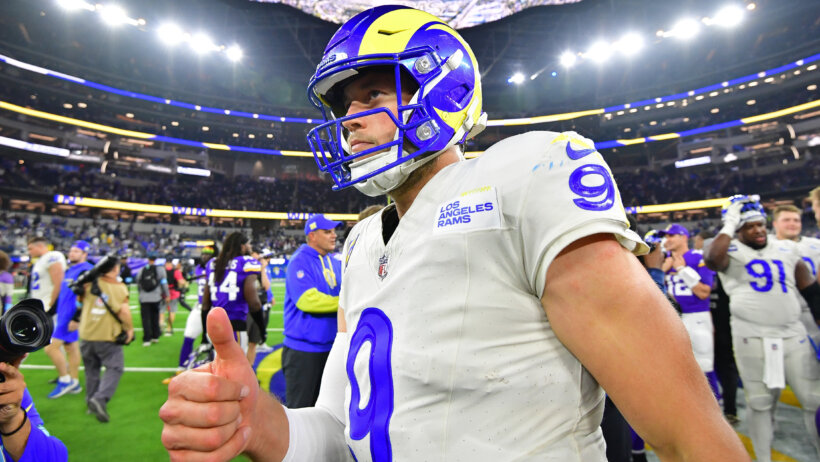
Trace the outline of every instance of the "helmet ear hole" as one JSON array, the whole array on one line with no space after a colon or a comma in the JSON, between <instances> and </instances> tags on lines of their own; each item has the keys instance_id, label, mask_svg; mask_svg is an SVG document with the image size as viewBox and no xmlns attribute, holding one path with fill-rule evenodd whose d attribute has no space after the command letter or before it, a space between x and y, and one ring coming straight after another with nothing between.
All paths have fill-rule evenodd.
<instances>
[{"instance_id":1,"label":"helmet ear hole","mask_svg":"<svg viewBox=\"0 0 820 462\"><path fill-rule=\"evenodd\" d=\"M456 86L448 92L447 96L452 102L462 108L468 101L466 101L470 91L468 86L465 83L460 85Z\"/></svg>"}]
</instances>

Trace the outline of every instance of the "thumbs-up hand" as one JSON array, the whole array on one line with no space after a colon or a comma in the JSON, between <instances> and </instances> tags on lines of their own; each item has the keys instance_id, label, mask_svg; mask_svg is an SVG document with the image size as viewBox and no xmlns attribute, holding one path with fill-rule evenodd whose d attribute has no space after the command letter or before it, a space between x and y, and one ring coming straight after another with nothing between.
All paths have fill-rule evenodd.
<instances>
[{"instance_id":1,"label":"thumbs-up hand","mask_svg":"<svg viewBox=\"0 0 820 462\"><path fill-rule=\"evenodd\" d=\"M169 384L169 397L158 413L164 424L161 441L168 451L171 461L227 461L241 453L247 447L251 432L250 425L259 393L257 379L244 353L234 338L233 330L225 311L220 308L212 308L207 318L207 330L216 354L215 361L175 377Z\"/></svg>"}]
</instances>

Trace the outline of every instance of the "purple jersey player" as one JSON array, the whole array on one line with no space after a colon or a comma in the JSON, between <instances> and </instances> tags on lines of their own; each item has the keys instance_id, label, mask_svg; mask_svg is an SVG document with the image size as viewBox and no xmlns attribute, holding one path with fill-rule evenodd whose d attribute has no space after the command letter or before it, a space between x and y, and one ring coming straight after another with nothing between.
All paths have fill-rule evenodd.
<instances>
[{"instance_id":1,"label":"purple jersey player","mask_svg":"<svg viewBox=\"0 0 820 462\"><path fill-rule=\"evenodd\" d=\"M689 233L686 228L678 224L671 224L664 231L659 231L658 235L664 237L663 246L672 254L664 261L663 268L666 274L667 291L681 307L681 318L690 338L695 358L708 379L716 398L720 401L720 394L716 375L714 371L714 331L710 309L709 298L715 273L705 266L702 251L690 250L688 245Z\"/></svg>"},{"instance_id":2,"label":"purple jersey player","mask_svg":"<svg viewBox=\"0 0 820 462\"><path fill-rule=\"evenodd\" d=\"M241 233L235 232L227 236L223 244L223 249L217 257L209 261L206 270L207 285L205 286L202 298L202 324L206 327L206 317L211 307L219 307L225 310L236 334L237 339L245 352L247 349L247 330L248 314L252 316L254 321L260 326L264 325L261 309L261 305L256 288L257 274L261 272L261 264L255 259L249 256L251 250L251 246L247 237ZM207 342L207 332L203 333L203 342Z\"/></svg>"},{"instance_id":3,"label":"purple jersey player","mask_svg":"<svg viewBox=\"0 0 820 462\"><path fill-rule=\"evenodd\" d=\"M708 293L705 299L699 297L686 283L676 268L672 266L665 272L666 276L667 290L670 296L672 296L679 305L683 313L689 313L708 312L710 308ZM707 268L704 261L702 252L697 250L689 249L681 255L686 268L692 268L700 278L699 282L711 288L714 280L714 272ZM674 261L674 257L669 257L670 261Z\"/></svg>"},{"instance_id":4,"label":"purple jersey player","mask_svg":"<svg viewBox=\"0 0 820 462\"><path fill-rule=\"evenodd\" d=\"M252 277L261 272L261 264L252 257L242 255L232 259L225 269L221 280L217 280L214 260L210 261L206 271L212 305L226 309L229 319L246 321L249 310L249 305L242 292L246 279Z\"/></svg>"}]
</instances>

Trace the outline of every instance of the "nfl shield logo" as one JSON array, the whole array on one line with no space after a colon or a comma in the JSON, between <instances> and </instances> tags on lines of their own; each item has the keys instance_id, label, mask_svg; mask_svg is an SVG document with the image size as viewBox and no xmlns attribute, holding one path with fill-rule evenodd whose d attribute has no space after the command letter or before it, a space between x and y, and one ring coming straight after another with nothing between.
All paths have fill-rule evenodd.
<instances>
[{"instance_id":1,"label":"nfl shield logo","mask_svg":"<svg viewBox=\"0 0 820 462\"><path fill-rule=\"evenodd\" d=\"M385 254L379 258L378 275L381 280L383 280L387 276L388 272L388 256Z\"/></svg>"}]
</instances>

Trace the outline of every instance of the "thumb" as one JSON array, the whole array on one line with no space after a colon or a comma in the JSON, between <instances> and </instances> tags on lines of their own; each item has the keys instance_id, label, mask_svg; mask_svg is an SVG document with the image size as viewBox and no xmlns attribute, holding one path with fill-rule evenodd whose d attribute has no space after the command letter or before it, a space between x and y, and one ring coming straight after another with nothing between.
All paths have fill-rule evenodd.
<instances>
[{"instance_id":1,"label":"thumb","mask_svg":"<svg viewBox=\"0 0 820 462\"><path fill-rule=\"evenodd\" d=\"M215 363L220 363L237 361L242 360L247 364L247 359L241 348L234 337L234 332L227 314L224 309L216 307L211 309L207 318L207 332L215 351L216 355Z\"/></svg>"}]
</instances>

